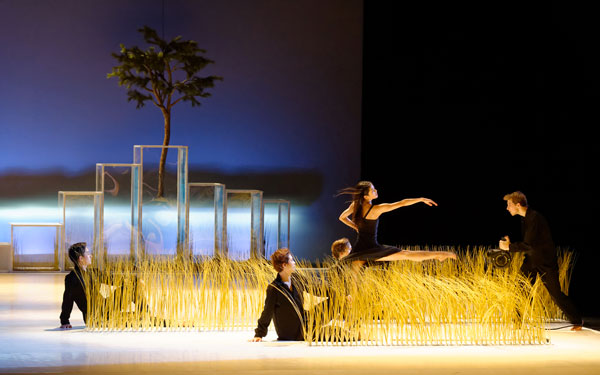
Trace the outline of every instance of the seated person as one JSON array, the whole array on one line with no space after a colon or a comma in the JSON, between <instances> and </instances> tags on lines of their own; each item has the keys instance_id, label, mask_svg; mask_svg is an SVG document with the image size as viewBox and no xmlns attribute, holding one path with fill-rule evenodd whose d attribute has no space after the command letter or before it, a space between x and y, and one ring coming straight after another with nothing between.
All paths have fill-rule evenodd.
<instances>
[{"instance_id":1,"label":"seated person","mask_svg":"<svg viewBox=\"0 0 600 375\"><path fill-rule=\"evenodd\" d=\"M347 238L343 237L333 242L331 246L331 252L334 259L332 266L327 269L327 276L330 280L333 277L337 278L344 277L345 272L347 268L347 264L341 261L350 254L352 250L352 246L350 242ZM332 292L333 291L329 291L327 296L331 296ZM347 289L346 285L345 287L346 291Z\"/></svg>"},{"instance_id":2,"label":"seated person","mask_svg":"<svg viewBox=\"0 0 600 375\"><path fill-rule=\"evenodd\" d=\"M272 265L278 273L277 277L267 288L267 293L263 310L259 319L254 338L249 341L260 342L266 336L271 320L273 320L279 340L298 341L303 341L307 338L306 329L311 331L310 337L315 338L316 332L326 327L332 318L327 311L327 305L333 302L335 293L326 290L326 296L314 296L306 292L303 285L310 280L302 280L294 274L295 268L295 263L288 249L283 248L276 251L271 257ZM308 302L306 308L321 316L307 326L307 314L304 306Z\"/></svg>"},{"instance_id":3,"label":"seated person","mask_svg":"<svg viewBox=\"0 0 600 375\"><path fill-rule=\"evenodd\" d=\"M72 327L69 320L74 302L82 313L84 322L87 322L87 301L85 291L84 275L88 267L91 263L92 256L90 251L87 247L85 242L79 242L70 246L68 251L69 259L73 262L74 268L65 278L65 289L63 294L63 298L60 317L61 324L60 328L65 329L71 329Z\"/></svg>"},{"instance_id":4,"label":"seated person","mask_svg":"<svg viewBox=\"0 0 600 375\"><path fill-rule=\"evenodd\" d=\"M304 331L303 324L304 320L303 299L303 291L300 284L292 275L295 270L295 263L289 250L285 248L281 248L274 252L271 257L272 264L278 274L274 281L267 286L266 297L263 312L258 320L258 324L255 330L255 337L249 341L257 342L262 341L262 338L266 336L272 318L279 340L300 341L304 341Z\"/></svg>"},{"instance_id":5,"label":"seated person","mask_svg":"<svg viewBox=\"0 0 600 375\"><path fill-rule=\"evenodd\" d=\"M345 237L337 240L332 243L331 249L332 257L335 259L340 260L349 255L352 249L352 247L349 240Z\"/></svg>"},{"instance_id":6,"label":"seated person","mask_svg":"<svg viewBox=\"0 0 600 375\"><path fill-rule=\"evenodd\" d=\"M329 268L331 272L340 272L350 262L345 262L346 258L352 251L352 246L350 242L347 238L343 237L333 242L331 246L331 252L334 259L333 266ZM373 267L384 268L388 265L384 262L366 261L364 265L369 267Z\"/></svg>"},{"instance_id":7,"label":"seated person","mask_svg":"<svg viewBox=\"0 0 600 375\"><path fill-rule=\"evenodd\" d=\"M73 262L74 268L65 278L65 287L60 315L61 329L72 329L69 319L73 308L73 303L75 303L83 315L83 320L87 325L88 302L86 292L86 281L92 285L87 285L90 291L94 291L94 285L99 285L100 287L97 291L103 298L107 298L117 287L112 284L116 283L121 285L121 298L125 298L123 292L125 278L132 275L121 275L116 281L114 275L110 276L96 269L88 269L92 261L92 255L85 242L81 242L71 245L68 251L69 259ZM142 301L136 303L136 293L131 301L122 302L122 306L128 306L132 303L137 306L137 313L148 312L148 306L142 294ZM133 289L140 287L145 287L145 282L133 274ZM156 324L164 325L164 322L160 321L155 317L151 317ZM94 282L100 282L99 278L104 282L110 281L110 284L94 284ZM108 319L109 312L105 311L105 319ZM144 305L146 310L140 309Z\"/></svg>"},{"instance_id":8,"label":"seated person","mask_svg":"<svg viewBox=\"0 0 600 375\"><path fill-rule=\"evenodd\" d=\"M329 281L332 278L343 279L343 290L336 293L336 290L328 290L328 296L330 299L330 303L333 303L334 298L341 293L345 296L349 303L351 301L351 297L349 293L349 287L347 284L347 278L348 274L345 272L347 268L345 263L340 262L352 252L352 246L350 242L347 238L343 237L333 242L331 248L332 256L336 261L327 271ZM343 275L346 274L346 277Z\"/></svg>"}]
</instances>

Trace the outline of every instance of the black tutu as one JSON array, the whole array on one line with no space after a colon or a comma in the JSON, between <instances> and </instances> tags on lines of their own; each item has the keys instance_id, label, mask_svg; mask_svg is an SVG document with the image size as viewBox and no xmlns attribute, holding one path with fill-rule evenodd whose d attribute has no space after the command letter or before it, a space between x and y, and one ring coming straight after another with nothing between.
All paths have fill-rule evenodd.
<instances>
[{"instance_id":1,"label":"black tutu","mask_svg":"<svg viewBox=\"0 0 600 375\"><path fill-rule=\"evenodd\" d=\"M366 261L372 261L403 251L400 249L392 246L382 245L377 242L377 237L378 219L372 220L363 218L358 225L358 233L357 240L353 246L351 253L343 259L346 261L353 261L357 260Z\"/></svg>"}]
</instances>

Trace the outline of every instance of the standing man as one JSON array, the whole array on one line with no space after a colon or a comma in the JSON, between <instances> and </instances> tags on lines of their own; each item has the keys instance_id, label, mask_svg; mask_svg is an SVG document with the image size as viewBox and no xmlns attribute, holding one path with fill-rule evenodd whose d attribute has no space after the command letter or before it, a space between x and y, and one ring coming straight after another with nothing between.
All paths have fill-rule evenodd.
<instances>
[{"instance_id":1,"label":"standing man","mask_svg":"<svg viewBox=\"0 0 600 375\"><path fill-rule=\"evenodd\" d=\"M582 317L570 298L562 292L559 283L557 253L547 221L541 214L528 207L526 196L520 191L505 195L503 199L507 202L507 211L513 216L518 215L523 217L521 229L522 235L522 242L511 242L507 235L499 243L499 249L514 252L525 252L525 259L521 267L521 271L524 275L533 279L538 275L554 301L565 314L573 326L571 330L580 331L583 324Z\"/></svg>"}]
</instances>

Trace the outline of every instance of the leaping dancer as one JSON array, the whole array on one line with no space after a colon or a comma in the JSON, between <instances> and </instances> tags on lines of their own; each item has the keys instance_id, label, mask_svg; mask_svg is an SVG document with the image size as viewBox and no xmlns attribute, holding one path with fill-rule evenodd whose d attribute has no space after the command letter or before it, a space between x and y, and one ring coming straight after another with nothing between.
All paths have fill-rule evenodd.
<instances>
[{"instance_id":1,"label":"leaping dancer","mask_svg":"<svg viewBox=\"0 0 600 375\"><path fill-rule=\"evenodd\" d=\"M361 181L355 186L340 190L337 195L348 194L352 196L352 203L339 217L340 221L357 231L357 239L350 254L344 260L351 262L353 270L357 271L368 261L388 261L407 260L420 262L425 260L432 259L443 261L449 258L456 259L456 253L441 251L409 251L390 246L379 244L377 240L377 232L379 217L384 213L403 207L423 202L429 206L438 206L433 200L426 198L411 198L392 203L373 204L372 201L378 197L377 191L372 183L367 181Z\"/></svg>"}]
</instances>

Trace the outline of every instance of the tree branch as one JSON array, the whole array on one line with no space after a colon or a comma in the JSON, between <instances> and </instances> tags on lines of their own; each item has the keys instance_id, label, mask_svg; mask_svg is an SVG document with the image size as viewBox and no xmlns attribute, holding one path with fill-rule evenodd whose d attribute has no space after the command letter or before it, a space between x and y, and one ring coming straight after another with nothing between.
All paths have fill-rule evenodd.
<instances>
[{"instance_id":1,"label":"tree branch","mask_svg":"<svg viewBox=\"0 0 600 375\"><path fill-rule=\"evenodd\" d=\"M148 65L144 65L146 68L150 77L150 78L152 85L152 92L157 100L155 101L159 103L160 104L156 104L160 107L164 106L164 102L161 95L160 90L157 88L154 80L152 80L152 72L149 67L146 66Z\"/></svg>"},{"instance_id":2,"label":"tree branch","mask_svg":"<svg viewBox=\"0 0 600 375\"><path fill-rule=\"evenodd\" d=\"M172 73L170 64L167 60L165 64L168 75L168 80L169 88L170 88L168 97L167 102L167 108L172 108L171 100L174 91L172 83Z\"/></svg>"},{"instance_id":3,"label":"tree branch","mask_svg":"<svg viewBox=\"0 0 600 375\"><path fill-rule=\"evenodd\" d=\"M171 109L176 103L177 103L182 100L185 96L183 96L179 98L174 101L170 106Z\"/></svg>"}]
</instances>

